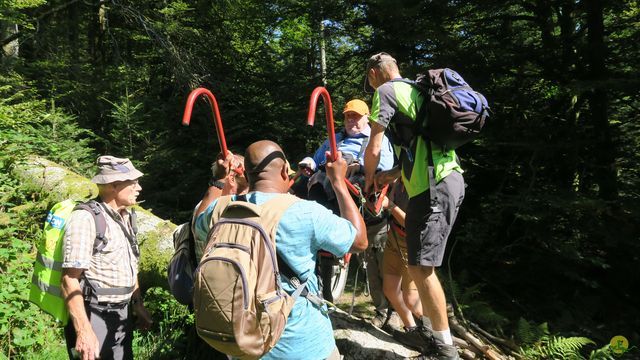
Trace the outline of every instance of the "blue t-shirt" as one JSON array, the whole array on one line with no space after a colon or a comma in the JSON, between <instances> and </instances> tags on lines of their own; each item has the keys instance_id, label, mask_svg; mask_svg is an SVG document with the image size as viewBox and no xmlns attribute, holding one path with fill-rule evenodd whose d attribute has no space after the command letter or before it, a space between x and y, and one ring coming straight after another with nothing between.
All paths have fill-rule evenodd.
<instances>
[{"instance_id":1,"label":"blue t-shirt","mask_svg":"<svg viewBox=\"0 0 640 360\"><path fill-rule=\"evenodd\" d=\"M276 232L276 248L279 255L303 281L308 281L309 292L319 293L317 278L315 274L317 254L320 249L328 251L339 257L345 256L355 239L356 229L349 221L335 215L329 210L315 202L300 200L286 210L278 225ZM335 347L332 327L329 318L305 298L299 296L290 314L284 331L276 346L261 359L326 359ZM213 210L217 202L215 199L196 219L195 226L196 238L206 239ZM260 205L277 195L276 193L252 192L246 195L249 202ZM282 277L283 288L291 294L295 289Z\"/></svg>"},{"instance_id":2,"label":"blue t-shirt","mask_svg":"<svg viewBox=\"0 0 640 360\"><path fill-rule=\"evenodd\" d=\"M353 136L347 136L344 130L337 134L336 133L337 150L342 152L344 158L346 154L350 154L362 167L364 164L364 152L366 145L363 148L363 143L370 135L371 129L367 126L362 132ZM382 142L380 154L380 161L377 168L379 170L388 170L392 168L394 163L394 155L392 146L386 135L385 135ZM329 141L327 139L316 151L313 156L313 159L318 166L326 163L325 151L330 151Z\"/></svg>"}]
</instances>

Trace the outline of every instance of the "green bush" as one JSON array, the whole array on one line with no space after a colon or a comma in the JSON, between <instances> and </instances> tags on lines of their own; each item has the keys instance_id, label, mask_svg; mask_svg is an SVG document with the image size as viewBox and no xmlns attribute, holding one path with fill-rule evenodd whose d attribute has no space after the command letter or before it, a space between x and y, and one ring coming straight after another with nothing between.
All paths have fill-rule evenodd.
<instances>
[{"instance_id":1,"label":"green bush","mask_svg":"<svg viewBox=\"0 0 640 360\"><path fill-rule=\"evenodd\" d=\"M147 290L144 300L146 309L152 314L154 324L151 332L146 332L136 331L134 338L134 359L175 359L180 358L185 354L189 329L193 327L194 323L194 319L193 314L188 311L187 307L177 302L169 292L159 287L155 287Z\"/></svg>"},{"instance_id":2,"label":"green bush","mask_svg":"<svg viewBox=\"0 0 640 360\"><path fill-rule=\"evenodd\" d=\"M35 240L40 238L47 202L40 202L46 195L29 191L11 176L11 166L30 154L45 155L49 158L83 172L90 167L94 156L87 145L88 133L78 128L71 117L38 99L30 88L16 75L0 76L0 281L3 285L0 289L0 352L8 357L29 359L38 358L66 357L62 343L61 329L50 316L43 314L38 307L27 301L35 255Z\"/></svg>"},{"instance_id":3,"label":"green bush","mask_svg":"<svg viewBox=\"0 0 640 360\"><path fill-rule=\"evenodd\" d=\"M93 135L77 126L73 117L38 99L33 90L18 75L0 76L0 283L4 285L0 289L0 359L63 359L67 358L62 329L54 320L28 301L28 295L36 252L35 241L41 237L43 220L47 209L51 204L46 194L38 193L23 186L11 174L12 165L29 155L40 155L88 176L96 154L87 146ZM137 359L177 358L186 351L186 333L193 324L193 317L185 307L176 302L168 292L159 288L150 288L145 295L145 303L154 318L155 324L151 332L135 332L134 349Z\"/></svg>"}]
</instances>

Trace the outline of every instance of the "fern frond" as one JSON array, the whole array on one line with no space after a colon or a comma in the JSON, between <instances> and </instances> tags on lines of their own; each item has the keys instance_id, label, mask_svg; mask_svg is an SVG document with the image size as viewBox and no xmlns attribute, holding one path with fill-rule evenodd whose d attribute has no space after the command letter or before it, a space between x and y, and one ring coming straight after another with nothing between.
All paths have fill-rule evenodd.
<instances>
[{"instance_id":1,"label":"fern frond","mask_svg":"<svg viewBox=\"0 0 640 360\"><path fill-rule=\"evenodd\" d=\"M564 359L581 359L582 357L579 352L582 347L589 344L596 344L591 340L584 337L572 337L568 338L560 337L552 337L548 343L547 348L549 357Z\"/></svg>"},{"instance_id":2,"label":"fern frond","mask_svg":"<svg viewBox=\"0 0 640 360\"><path fill-rule=\"evenodd\" d=\"M572 337L568 338L562 337L545 337L532 346L521 349L520 354L529 359L583 359L580 351L584 345L596 344L591 340L584 337Z\"/></svg>"},{"instance_id":3,"label":"fern frond","mask_svg":"<svg viewBox=\"0 0 640 360\"><path fill-rule=\"evenodd\" d=\"M615 360L616 358L612 352L609 344L607 344L601 348L594 350L591 351L589 356L589 360Z\"/></svg>"},{"instance_id":4,"label":"fern frond","mask_svg":"<svg viewBox=\"0 0 640 360\"><path fill-rule=\"evenodd\" d=\"M526 319L520 318L518 321L515 333L516 337L521 344L525 345L529 345L541 341L549 336L548 324L546 322L538 325L534 323L527 321Z\"/></svg>"}]
</instances>

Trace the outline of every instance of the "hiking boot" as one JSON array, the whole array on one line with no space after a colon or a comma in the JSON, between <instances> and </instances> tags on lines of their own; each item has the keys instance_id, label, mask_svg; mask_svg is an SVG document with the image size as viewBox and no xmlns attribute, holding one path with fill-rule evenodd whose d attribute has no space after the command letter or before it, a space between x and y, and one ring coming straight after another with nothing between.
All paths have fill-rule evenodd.
<instances>
[{"instance_id":1,"label":"hiking boot","mask_svg":"<svg viewBox=\"0 0 640 360\"><path fill-rule=\"evenodd\" d=\"M445 344L438 340L434 338L435 351L435 355L437 359L442 360L459 360L460 358L458 354L458 350L455 345L451 345Z\"/></svg>"},{"instance_id":2,"label":"hiking boot","mask_svg":"<svg viewBox=\"0 0 640 360\"><path fill-rule=\"evenodd\" d=\"M434 348L432 343L432 339L425 337L424 333L420 327L416 326L411 328L404 328L404 331L393 331L392 337L400 343L408 347L416 350L422 353L426 353Z\"/></svg>"},{"instance_id":3,"label":"hiking boot","mask_svg":"<svg viewBox=\"0 0 640 360\"><path fill-rule=\"evenodd\" d=\"M417 326L424 326L428 328L431 328L431 323L429 319L427 317L423 316L418 317L413 314L412 315Z\"/></svg>"},{"instance_id":4,"label":"hiking boot","mask_svg":"<svg viewBox=\"0 0 640 360\"><path fill-rule=\"evenodd\" d=\"M395 331L401 331L404 329L404 325L401 318L400 317L397 312L393 311L389 316L387 319L386 324L383 325L382 329L392 334Z\"/></svg>"},{"instance_id":5,"label":"hiking boot","mask_svg":"<svg viewBox=\"0 0 640 360\"><path fill-rule=\"evenodd\" d=\"M380 329L385 325L387 321L387 317L386 312L384 312L376 311L376 315L370 320L370 323L374 326Z\"/></svg>"},{"instance_id":6,"label":"hiking boot","mask_svg":"<svg viewBox=\"0 0 640 360\"><path fill-rule=\"evenodd\" d=\"M424 338L429 339L429 342L433 343L433 331L431 327L430 326L422 325L417 326L419 327L422 333L423 337L426 337Z\"/></svg>"}]
</instances>

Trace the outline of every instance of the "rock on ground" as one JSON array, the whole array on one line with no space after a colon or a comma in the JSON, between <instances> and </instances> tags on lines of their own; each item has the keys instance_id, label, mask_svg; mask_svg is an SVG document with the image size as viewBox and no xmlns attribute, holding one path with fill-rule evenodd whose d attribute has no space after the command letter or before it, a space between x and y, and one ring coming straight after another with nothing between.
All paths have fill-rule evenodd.
<instances>
[{"instance_id":1,"label":"rock on ground","mask_svg":"<svg viewBox=\"0 0 640 360\"><path fill-rule=\"evenodd\" d=\"M338 309L330 315L334 330L334 336L338 347L345 360L398 359L405 359L415 357L421 354L417 351L410 349L398 343L386 332L375 327L366 321L349 315L342 310Z\"/></svg>"}]
</instances>

